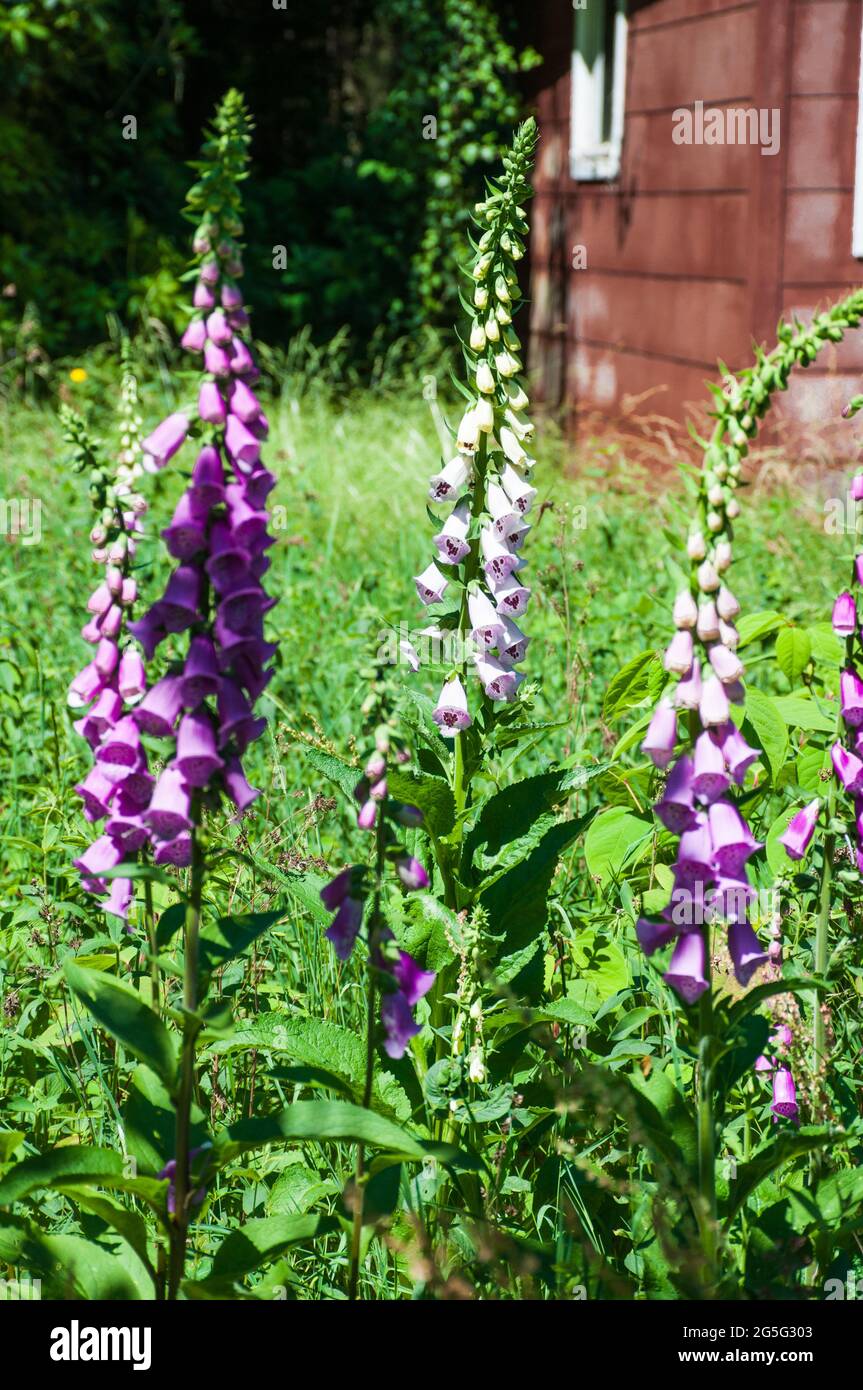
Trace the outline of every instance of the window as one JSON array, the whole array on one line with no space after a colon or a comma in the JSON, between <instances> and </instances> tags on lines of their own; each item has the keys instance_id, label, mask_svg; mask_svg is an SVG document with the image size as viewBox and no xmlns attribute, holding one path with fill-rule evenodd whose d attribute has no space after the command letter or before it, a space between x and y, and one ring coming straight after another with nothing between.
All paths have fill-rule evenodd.
<instances>
[{"instance_id":1,"label":"window","mask_svg":"<svg viewBox=\"0 0 863 1390\"><path fill-rule=\"evenodd\" d=\"M615 178L619 172L623 132L626 64L626 0L573 0L574 20L571 96L570 170L572 178L580 180L603 180Z\"/></svg>"}]
</instances>

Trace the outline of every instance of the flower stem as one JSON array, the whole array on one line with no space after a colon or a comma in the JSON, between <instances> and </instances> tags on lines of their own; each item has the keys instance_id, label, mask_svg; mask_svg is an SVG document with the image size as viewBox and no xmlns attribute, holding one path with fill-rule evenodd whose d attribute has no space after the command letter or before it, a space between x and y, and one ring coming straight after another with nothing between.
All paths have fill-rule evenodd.
<instances>
[{"instance_id":1,"label":"flower stem","mask_svg":"<svg viewBox=\"0 0 863 1390\"><path fill-rule=\"evenodd\" d=\"M710 926L705 926L706 964L705 968L708 984L699 1001L699 1029L697 1101L698 1181L702 1209L701 1214L702 1243L706 1260L705 1281L710 1286L714 1284L716 1272L716 1218L715 1151L715 1122L713 1110L713 1084L712 1069L713 1035L712 970Z\"/></svg>"},{"instance_id":2,"label":"flower stem","mask_svg":"<svg viewBox=\"0 0 863 1390\"><path fill-rule=\"evenodd\" d=\"M152 1001L154 1009L160 1011L161 1007L160 990L160 975L157 956L158 952L152 890L152 884L150 879L144 879L145 910L145 925L150 956L150 973L152 992Z\"/></svg>"},{"instance_id":3,"label":"flower stem","mask_svg":"<svg viewBox=\"0 0 863 1390\"><path fill-rule=\"evenodd\" d=\"M198 1003L198 968L201 907L205 867L199 837L200 802L196 796L192 809L193 830L192 837L191 884L184 925L184 983L183 1000L185 1016L180 1069L180 1080L176 1105L175 1150L175 1214L171 1246L171 1261L168 1297L175 1300L184 1272L189 1219L189 1164L191 1113L195 1075L195 1047L199 1026L194 1018Z\"/></svg>"},{"instance_id":4,"label":"flower stem","mask_svg":"<svg viewBox=\"0 0 863 1390\"><path fill-rule=\"evenodd\" d=\"M376 831L376 873L375 890L368 929L369 945L369 959L367 965L366 1067L362 1106L371 1109L375 1059L375 1029L377 994L376 978L373 957L375 932L379 924L382 876L384 868L385 842L385 825L383 815L378 815ZM353 1199L354 1203L348 1290L348 1301L357 1300L364 1208L365 1184L365 1148L361 1142L357 1149Z\"/></svg>"}]
</instances>

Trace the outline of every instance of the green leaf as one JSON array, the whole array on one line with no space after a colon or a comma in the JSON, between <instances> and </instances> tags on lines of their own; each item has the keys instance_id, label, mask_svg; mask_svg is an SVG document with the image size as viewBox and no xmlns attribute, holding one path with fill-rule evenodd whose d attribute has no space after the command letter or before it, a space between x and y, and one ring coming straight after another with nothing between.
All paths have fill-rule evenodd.
<instances>
[{"instance_id":1,"label":"green leaf","mask_svg":"<svg viewBox=\"0 0 863 1390\"><path fill-rule=\"evenodd\" d=\"M427 774L396 768L387 774L387 789L390 796L405 804L416 806L422 811L426 826L431 834L437 838L447 835L455 824L456 810L452 791L445 779Z\"/></svg>"},{"instance_id":2,"label":"green leaf","mask_svg":"<svg viewBox=\"0 0 863 1390\"><path fill-rule=\"evenodd\" d=\"M215 1142L214 1161L223 1163L248 1150L287 1140L358 1142L421 1162L434 1157L447 1166L475 1170L481 1166L478 1159L452 1146L420 1139L386 1118L362 1107L345 1102L317 1101L301 1101L269 1117L245 1120L227 1129Z\"/></svg>"},{"instance_id":3,"label":"green leaf","mask_svg":"<svg viewBox=\"0 0 863 1390\"><path fill-rule=\"evenodd\" d=\"M737 625L739 637L738 650L753 642L767 636L781 627L784 620L778 612L766 610L750 614L746 614L741 617Z\"/></svg>"},{"instance_id":4,"label":"green leaf","mask_svg":"<svg viewBox=\"0 0 863 1390\"><path fill-rule=\"evenodd\" d=\"M810 625L807 629L811 644L812 659L818 665L827 666L837 670L843 663L845 656L845 643L834 633L831 622L825 622Z\"/></svg>"},{"instance_id":5,"label":"green leaf","mask_svg":"<svg viewBox=\"0 0 863 1390\"><path fill-rule=\"evenodd\" d=\"M284 1054L317 1072L319 1080L343 1090L355 1101L361 1100L365 1081L366 1052L364 1039L355 1031L329 1020L271 1012L239 1025L229 1037L211 1044L204 1055L220 1055L242 1049L254 1048ZM373 1091L373 1109L400 1121L408 1119L411 1112L410 1102L402 1087L389 1072L376 1069Z\"/></svg>"},{"instance_id":6,"label":"green leaf","mask_svg":"<svg viewBox=\"0 0 863 1390\"><path fill-rule=\"evenodd\" d=\"M627 857L639 846L647 846L654 832L653 823L636 816L622 806L615 806L597 815L590 826L585 841L584 850L588 871L593 878L600 880L600 888L606 888L609 882L617 877Z\"/></svg>"},{"instance_id":7,"label":"green leaf","mask_svg":"<svg viewBox=\"0 0 863 1390\"><path fill-rule=\"evenodd\" d=\"M733 1217L751 1193L755 1191L761 1182L773 1172L801 1155L835 1142L835 1135L820 1130L814 1133L803 1130L795 1134L782 1134L754 1155L750 1161L738 1167L737 1174L730 1186L729 1194L724 1213L726 1219Z\"/></svg>"},{"instance_id":8,"label":"green leaf","mask_svg":"<svg viewBox=\"0 0 863 1390\"><path fill-rule=\"evenodd\" d=\"M641 653L632 659L613 676L607 687L602 708L602 717L607 723L612 721L647 699L655 700L661 692L666 680L659 654L654 649Z\"/></svg>"},{"instance_id":9,"label":"green leaf","mask_svg":"<svg viewBox=\"0 0 863 1390\"><path fill-rule=\"evenodd\" d=\"M151 1279L155 1290L158 1281L156 1272L149 1258L147 1225L140 1214L104 1195L93 1193L79 1186L58 1186L56 1190L69 1197L78 1209L89 1212L116 1230L140 1259Z\"/></svg>"},{"instance_id":10,"label":"green leaf","mask_svg":"<svg viewBox=\"0 0 863 1390\"><path fill-rule=\"evenodd\" d=\"M126 1049L152 1069L163 1081L169 1089L173 1089L176 1072L176 1057L174 1040L160 1019L131 987L111 976L81 968L71 959L66 962L65 973L70 986L98 1022L112 1034Z\"/></svg>"},{"instance_id":11,"label":"green leaf","mask_svg":"<svg viewBox=\"0 0 863 1390\"><path fill-rule=\"evenodd\" d=\"M324 777L336 785L352 800L357 782L360 780L361 773L359 768L332 754L299 741L295 746L304 758Z\"/></svg>"},{"instance_id":12,"label":"green leaf","mask_svg":"<svg viewBox=\"0 0 863 1390\"><path fill-rule=\"evenodd\" d=\"M427 969L438 972L454 959L454 952L449 942L461 943L463 935L463 926L457 915L431 893L417 892L410 894L404 904L406 915L405 927L399 936L399 945L410 954L420 959Z\"/></svg>"},{"instance_id":13,"label":"green leaf","mask_svg":"<svg viewBox=\"0 0 863 1390\"><path fill-rule=\"evenodd\" d=\"M317 1214L300 1216L276 1215L246 1221L242 1228L234 1231L224 1239L216 1252L210 1274L202 1283L207 1286L217 1283L233 1282L277 1257L293 1245L312 1240L339 1229L336 1217Z\"/></svg>"},{"instance_id":14,"label":"green leaf","mask_svg":"<svg viewBox=\"0 0 863 1390\"><path fill-rule=\"evenodd\" d=\"M287 909L281 908L270 912L223 917L214 922L209 920L200 932L200 956L202 970L211 971L240 955L262 934L285 917Z\"/></svg>"},{"instance_id":15,"label":"green leaf","mask_svg":"<svg viewBox=\"0 0 863 1390\"><path fill-rule=\"evenodd\" d=\"M786 758L788 747L788 737L785 723L775 700L753 687L748 687L746 691L745 715L753 730L757 743L763 750L775 782Z\"/></svg>"},{"instance_id":16,"label":"green leaf","mask_svg":"<svg viewBox=\"0 0 863 1390\"><path fill-rule=\"evenodd\" d=\"M773 697L773 702L781 717L788 726L807 732L819 732L834 733L836 726L836 715L821 709L813 698L796 694Z\"/></svg>"},{"instance_id":17,"label":"green leaf","mask_svg":"<svg viewBox=\"0 0 863 1390\"><path fill-rule=\"evenodd\" d=\"M0 1206L21 1200L37 1190L56 1187L69 1180L98 1182L102 1177L123 1175L123 1158L117 1151L104 1148L69 1145L51 1150L44 1154L30 1157L16 1164L0 1181Z\"/></svg>"},{"instance_id":18,"label":"green leaf","mask_svg":"<svg viewBox=\"0 0 863 1390\"><path fill-rule=\"evenodd\" d=\"M781 671L793 685L809 664L812 649L811 640L807 632L803 629L795 627L785 627L778 634L775 647L776 661Z\"/></svg>"}]
</instances>

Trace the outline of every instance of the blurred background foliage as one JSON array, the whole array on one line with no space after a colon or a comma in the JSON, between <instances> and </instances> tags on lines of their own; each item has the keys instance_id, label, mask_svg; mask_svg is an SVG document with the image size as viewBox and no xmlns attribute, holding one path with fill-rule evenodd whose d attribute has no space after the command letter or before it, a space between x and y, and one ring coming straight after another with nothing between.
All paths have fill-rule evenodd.
<instances>
[{"instance_id":1,"label":"blurred background foliage","mask_svg":"<svg viewBox=\"0 0 863 1390\"><path fill-rule=\"evenodd\" d=\"M369 366L394 342L420 325L452 322L458 285L455 267L464 254L465 210L482 192L482 177L520 114L518 75L540 59L517 48L516 0L294 0L238 5L232 0L85 0L33 0L0 8L0 201L2 205L0 335L3 362L26 388L37 383L51 357L79 352L107 338L106 318L116 313L133 331L167 340L180 323L188 229L179 216L188 175L184 162L197 154L201 128L223 91L232 83L244 91L257 121L246 220L248 296L256 308L255 332L278 347L305 329L322 344L344 329L351 358ZM136 139L123 138L130 117L137 122ZM274 246L286 250L274 269Z\"/></svg>"}]
</instances>

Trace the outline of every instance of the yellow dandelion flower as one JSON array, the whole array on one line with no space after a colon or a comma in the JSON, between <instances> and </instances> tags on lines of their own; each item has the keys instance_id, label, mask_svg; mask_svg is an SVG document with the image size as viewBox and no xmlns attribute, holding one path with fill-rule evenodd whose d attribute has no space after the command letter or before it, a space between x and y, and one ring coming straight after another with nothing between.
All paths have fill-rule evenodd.
<instances>
[{"instance_id":1,"label":"yellow dandelion flower","mask_svg":"<svg viewBox=\"0 0 863 1390\"><path fill-rule=\"evenodd\" d=\"M82 383L87 380L87 371L81 367L74 367L69 374L71 380L76 383Z\"/></svg>"}]
</instances>

